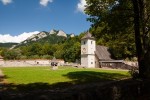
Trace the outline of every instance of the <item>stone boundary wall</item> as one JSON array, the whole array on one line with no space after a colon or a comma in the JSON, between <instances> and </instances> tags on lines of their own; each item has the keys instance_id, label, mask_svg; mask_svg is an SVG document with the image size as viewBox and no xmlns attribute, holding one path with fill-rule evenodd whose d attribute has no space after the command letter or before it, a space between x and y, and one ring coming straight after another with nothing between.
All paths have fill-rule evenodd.
<instances>
[{"instance_id":1,"label":"stone boundary wall","mask_svg":"<svg viewBox=\"0 0 150 100\"><path fill-rule=\"evenodd\" d=\"M132 66L138 67L138 62L128 61L124 61L124 65L125 64Z\"/></svg>"},{"instance_id":2,"label":"stone boundary wall","mask_svg":"<svg viewBox=\"0 0 150 100\"><path fill-rule=\"evenodd\" d=\"M24 67L29 66L27 67L34 66L51 66L51 60L47 60L38 59L34 60L8 60L4 61L6 60L1 60L0 63L0 67ZM101 68L105 67L104 68L106 67L114 69L127 69L138 68L138 64L137 62L125 61L122 63L105 63L105 66L101 66L103 67ZM67 63L66 61L66 63L62 60L57 60L58 64L58 66L71 66L78 67L82 67L80 64L76 63Z\"/></svg>"},{"instance_id":3,"label":"stone boundary wall","mask_svg":"<svg viewBox=\"0 0 150 100\"><path fill-rule=\"evenodd\" d=\"M35 60L8 60L4 61L6 60L0 61L0 67L19 67L32 66L51 66L51 60L44 60L39 59ZM59 66L64 65L64 61L60 60L58 60L58 64Z\"/></svg>"}]
</instances>

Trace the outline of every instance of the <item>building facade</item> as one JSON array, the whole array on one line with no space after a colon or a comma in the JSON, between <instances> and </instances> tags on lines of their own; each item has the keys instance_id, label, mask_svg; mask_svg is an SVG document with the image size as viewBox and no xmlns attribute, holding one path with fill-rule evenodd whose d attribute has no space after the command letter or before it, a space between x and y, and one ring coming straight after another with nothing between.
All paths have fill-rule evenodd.
<instances>
[{"instance_id":1,"label":"building facade","mask_svg":"<svg viewBox=\"0 0 150 100\"><path fill-rule=\"evenodd\" d=\"M81 39L81 66L89 68L95 68L95 55L96 45L94 37L93 38L89 32Z\"/></svg>"},{"instance_id":2,"label":"building facade","mask_svg":"<svg viewBox=\"0 0 150 100\"><path fill-rule=\"evenodd\" d=\"M112 59L110 51L108 47L104 46L96 45L96 42L94 37L92 37L92 36L88 31L83 38L81 40L81 66L87 68L99 68L104 67L119 68L125 68L125 69L129 67L131 68L130 66L126 66L123 61L124 60L116 60Z\"/></svg>"},{"instance_id":3,"label":"building facade","mask_svg":"<svg viewBox=\"0 0 150 100\"><path fill-rule=\"evenodd\" d=\"M89 32L87 32L83 38L81 40L81 66L87 68L99 68L106 67L118 69L118 68L121 69L129 69L138 68L138 64L133 64L131 65L126 63L122 60L118 60L112 59L111 52L110 54L110 49L108 47L99 45L96 45L96 41L95 40Z\"/></svg>"}]
</instances>

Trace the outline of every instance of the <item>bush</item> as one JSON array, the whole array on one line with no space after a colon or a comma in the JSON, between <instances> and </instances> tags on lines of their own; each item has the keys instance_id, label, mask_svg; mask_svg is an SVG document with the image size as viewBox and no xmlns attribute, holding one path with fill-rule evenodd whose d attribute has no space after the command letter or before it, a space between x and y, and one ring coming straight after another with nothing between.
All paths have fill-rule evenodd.
<instances>
[{"instance_id":1,"label":"bush","mask_svg":"<svg viewBox=\"0 0 150 100\"><path fill-rule=\"evenodd\" d=\"M40 56L38 55L33 55L29 57L32 59L40 59Z\"/></svg>"},{"instance_id":2,"label":"bush","mask_svg":"<svg viewBox=\"0 0 150 100\"><path fill-rule=\"evenodd\" d=\"M139 75L139 70L134 68L132 68L129 72L129 73L132 77L133 79L137 79Z\"/></svg>"},{"instance_id":3,"label":"bush","mask_svg":"<svg viewBox=\"0 0 150 100\"><path fill-rule=\"evenodd\" d=\"M27 56L23 56L23 55L19 58L22 60L27 59Z\"/></svg>"},{"instance_id":4,"label":"bush","mask_svg":"<svg viewBox=\"0 0 150 100\"><path fill-rule=\"evenodd\" d=\"M54 57L52 56L48 55L44 55L40 57L43 59L52 59Z\"/></svg>"}]
</instances>

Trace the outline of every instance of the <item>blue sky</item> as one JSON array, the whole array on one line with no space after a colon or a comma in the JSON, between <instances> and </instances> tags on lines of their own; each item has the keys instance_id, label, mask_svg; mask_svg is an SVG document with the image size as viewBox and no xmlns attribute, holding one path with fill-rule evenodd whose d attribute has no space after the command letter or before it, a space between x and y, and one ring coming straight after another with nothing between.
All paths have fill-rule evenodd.
<instances>
[{"instance_id":1,"label":"blue sky","mask_svg":"<svg viewBox=\"0 0 150 100\"><path fill-rule=\"evenodd\" d=\"M86 21L87 15L85 15L83 11L84 9L84 5L86 4L85 0L0 0L0 42L20 42L33 34L37 34L40 31L48 31L48 33L51 29L62 30L68 34L73 33L77 35L89 29L91 23Z\"/></svg>"}]
</instances>

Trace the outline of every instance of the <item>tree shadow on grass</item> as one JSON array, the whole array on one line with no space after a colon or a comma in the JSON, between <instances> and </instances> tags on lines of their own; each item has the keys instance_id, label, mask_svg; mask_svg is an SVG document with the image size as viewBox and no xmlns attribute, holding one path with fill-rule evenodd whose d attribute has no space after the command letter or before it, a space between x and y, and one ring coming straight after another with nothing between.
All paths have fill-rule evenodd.
<instances>
[{"instance_id":1,"label":"tree shadow on grass","mask_svg":"<svg viewBox=\"0 0 150 100\"><path fill-rule=\"evenodd\" d=\"M72 79L72 82L76 84L84 83L99 82L113 81L118 80L129 77L128 75L125 75L117 73L110 73L102 72L88 71L78 71L74 72L70 72L67 74L63 76L70 78L68 79Z\"/></svg>"},{"instance_id":2,"label":"tree shadow on grass","mask_svg":"<svg viewBox=\"0 0 150 100\"><path fill-rule=\"evenodd\" d=\"M94 83L98 82L103 83L111 81L115 81L120 79L128 77L129 76L117 73L107 73L103 72L87 71L76 71L74 72L70 72L62 76L65 77L66 77L70 79L72 81L66 82L60 82L52 84L40 82L36 83L22 84L17 84L9 83L11 84L7 83L2 85L4 90L9 90L9 91L13 90L18 91L24 91L41 90L48 89L57 90L66 88L70 87L74 85L77 85L89 83ZM6 76L3 78L7 79L8 77Z\"/></svg>"},{"instance_id":3,"label":"tree shadow on grass","mask_svg":"<svg viewBox=\"0 0 150 100\"><path fill-rule=\"evenodd\" d=\"M8 78L6 75L0 75L0 83L1 83L5 82L3 81Z\"/></svg>"},{"instance_id":4,"label":"tree shadow on grass","mask_svg":"<svg viewBox=\"0 0 150 100\"><path fill-rule=\"evenodd\" d=\"M32 98L36 98L31 100L37 100L37 98L40 98L44 95L48 96L50 98L55 98L60 97L56 95L61 95L63 99L64 95L66 95L67 96L69 92L67 92L67 94L61 91L67 90L75 86L79 86L78 88L82 87L83 85L86 86L86 84L97 83L105 84L106 82L110 82L115 81L122 78L128 77L128 76L116 73L107 73L103 72L85 71L77 71L73 72L70 72L62 76L68 78L72 81L66 82L60 82L52 84L40 82L38 83L20 84L12 84L14 83L6 84L0 84L1 88L0 89L0 100L12 100L10 99L17 100L26 100L26 96L27 97L31 98L27 100L30 100ZM7 76L3 77L3 78L7 79L8 78ZM82 86L79 85L83 84L82 85ZM47 99L42 99L45 100ZM74 91L70 91L72 92ZM54 96L55 95L57 96ZM25 99L22 99L23 98Z\"/></svg>"},{"instance_id":5,"label":"tree shadow on grass","mask_svg":"<svg viewBox=\"0 0 150 100\"><path fill-rule=\"evenodd\" d=\"M128 77L130 76L116 73L114 73L96 72L92 71L78 71L74 72L70 72L62 76L69 78L70 80L71 78L71 82L61 82L53 84L43 83L38 83L22 84L18 85L14 84L5 84L3 90L0 91L0 100L106 100L114 100L114 97L121 98L119 99L115 99L116 100L137 100L132 98L134 98L138 96L138 92L139 88L141 85L142 84L132 80L127 80L119 81L119 83L113 81L119 80L119 79ZM74 87L74 84L82 84L82 86L86 86L84 88L80 88L81 85L76 85L80 87L76 87L73 89L69 87L72 86ZM105 84L103 85L91 86L91 87L85 83L87 83L91 85L94 85L91 83L96 83L97 81L98 85L100 83ZM66 90L62 90L60 89L65 89L63 88L69 88ZM128 99L128 97L131 97L132 99ZM110 81L110 84L106 84L106 86L105 83L109 83ZM120 99L126 97L126 99ZM148 88L146 86L146 89L150 89ZM145 89L145 88L143 89L144 91Z\"/></svg>"}]
</instances>

